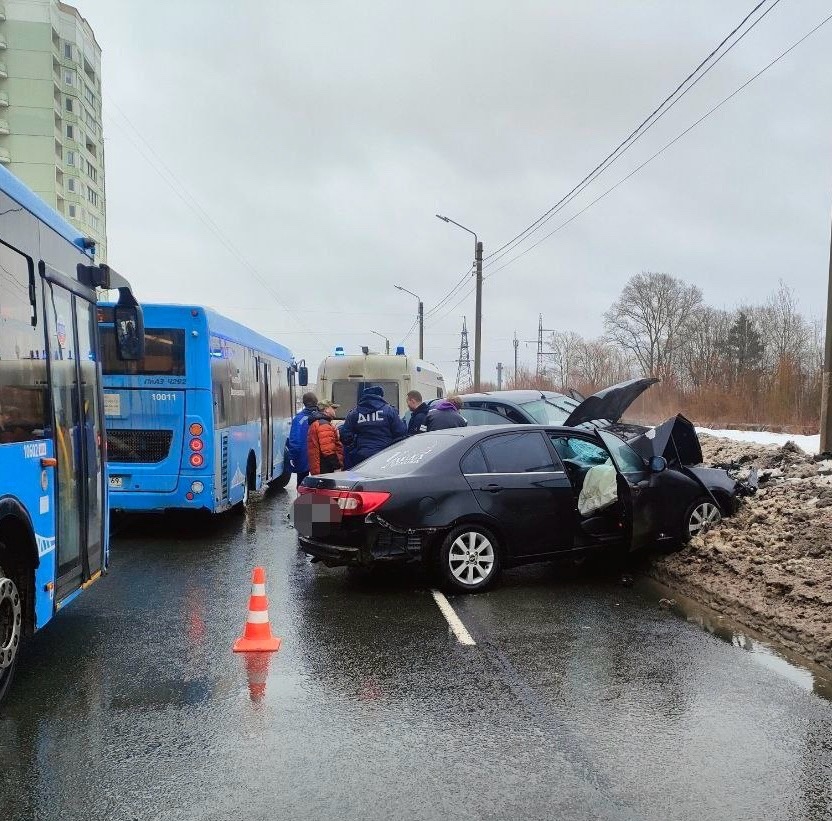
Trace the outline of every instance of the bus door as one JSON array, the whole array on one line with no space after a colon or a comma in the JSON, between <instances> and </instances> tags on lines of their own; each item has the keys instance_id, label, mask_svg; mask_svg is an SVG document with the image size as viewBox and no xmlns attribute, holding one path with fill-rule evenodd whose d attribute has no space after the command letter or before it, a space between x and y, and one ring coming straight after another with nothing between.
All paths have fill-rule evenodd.
<instances>
[{"instance_id":1,"label":"bus door","mask_svg":"<svg viewBox=\"0 0 832 821\"><path fill-rule=\"evenodd\" d=\"M56 474L57 551L58 573L56 596L58 600L102 569L104 548L104 501L101 423L99 392L100 380L96 339L95 291L41 264L48 345L54 450L58 464Z\"/></svg>"},{"instance_id":2,"label":"bus door","mask_svg":"<svg viewBox=\"0 0 832 821\"><path fill-rule=\"evenodd\" d=\"M261 440L261 475L264 482L270 480L273 470L273 452L271 394L271 369L268 361L258 358L258 368L260 392Z\"/></svg>"}]
</instances>

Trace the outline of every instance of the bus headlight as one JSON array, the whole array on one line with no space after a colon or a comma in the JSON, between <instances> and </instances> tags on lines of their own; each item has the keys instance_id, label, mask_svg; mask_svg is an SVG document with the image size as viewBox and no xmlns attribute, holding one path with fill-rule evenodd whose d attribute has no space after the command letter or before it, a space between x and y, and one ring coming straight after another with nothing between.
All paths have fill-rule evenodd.
<instances>
[{"instance_id":1,"label":"bus headlight","mask_svg":"<svg viewBox=\"0 0 832 821\"><path fill-rule=\"evenodd\" d=\"M199 494L204 491L204 486L203 482L199 481L194 481L191 485L191 491L195 494Z\"/></svg>"}]
</instances>

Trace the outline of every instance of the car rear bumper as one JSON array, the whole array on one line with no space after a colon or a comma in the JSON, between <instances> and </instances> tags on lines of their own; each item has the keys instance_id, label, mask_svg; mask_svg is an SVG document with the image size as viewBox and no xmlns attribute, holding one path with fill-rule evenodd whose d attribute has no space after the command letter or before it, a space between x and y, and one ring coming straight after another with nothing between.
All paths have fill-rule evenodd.
<instances>
[{"instance_id":1,"label":"car rear bumper","mask_svg":"<svg viewBox=\"0 0 832 821\"><path fill-rule=\"evenodd\" d=\"M421 560L428 536L422 533L399 533L378 525L374 526L368 525L359 542L347 545L335 543L331 540L310 537L298 534L299 546L305 553L329 566L361 566L366 567L381 563L402 563Z\"/></svg>"}]
</instances>

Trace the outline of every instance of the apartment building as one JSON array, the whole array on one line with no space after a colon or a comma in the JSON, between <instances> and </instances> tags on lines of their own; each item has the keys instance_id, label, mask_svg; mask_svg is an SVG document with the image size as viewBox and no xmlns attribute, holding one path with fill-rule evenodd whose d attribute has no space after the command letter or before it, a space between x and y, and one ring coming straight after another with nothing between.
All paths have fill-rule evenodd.
<instances>
[{"instance_id":1,"label":"apartment building","mask_svg":"<svg viewBox=\"0 0 832 821\"><path fill-rule=\"evenodd\" d=\"M74 7L55 0L0 0L0 162L95 242L99 261L106 261L106 212L103 132L101 125L101 49L89 24Z\"/></svg>"}]
</instances>

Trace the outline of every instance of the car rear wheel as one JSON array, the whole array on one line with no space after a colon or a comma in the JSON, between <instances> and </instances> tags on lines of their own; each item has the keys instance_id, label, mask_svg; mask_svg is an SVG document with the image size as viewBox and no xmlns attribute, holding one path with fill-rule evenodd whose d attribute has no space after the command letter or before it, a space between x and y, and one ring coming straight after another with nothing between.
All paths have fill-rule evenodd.
<instances>
[{"instance_id":1,"label":"car rear wheel","mask_svg":"<svg viewBox=\"0 0 832 821\"><path fill-rule=\"evenodd\" d=\"M686 516L683 535L685 543L696 536L701 535L718 524L723 519L718 505L711 498L701 498L692 504Z\"/></svg>"},{"instance_id":2,"label":"car rear wheel","mask_svg":"<svg viewBox=\"0 0 832 821\"><path fill-rule=\"evenodd\" d=\"M461 525L453 530L446 536L438 553L439 570L445 584L454 590L466 592L476 592L486 589L496 580L501 568L500 547L496 538L490 531L479 525Z\"/></svg>"},{"instance_id":3,"label":"car rear wheel","mask_svg":"<svg viewBox=\"0 0 832 821\"><path fill-rule=\"evenodd\" d=\"M6 577L4 571L0 567L0 702L2 702L11 685L15 670L22 632L22 612L20 595L14 580ZM4 547L0 542L0 553Z\"/></svg>"}]
</instances>

